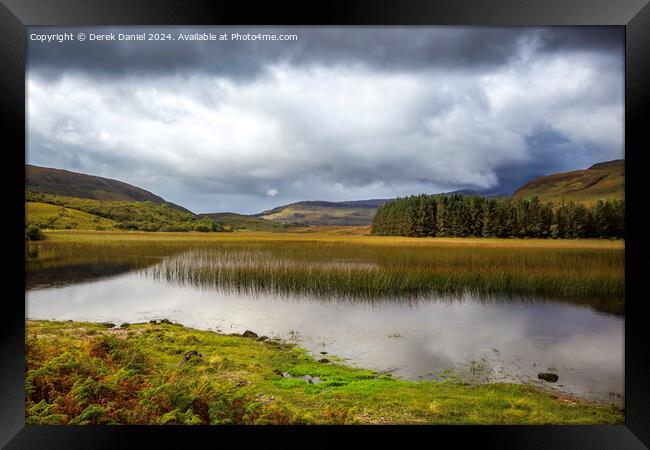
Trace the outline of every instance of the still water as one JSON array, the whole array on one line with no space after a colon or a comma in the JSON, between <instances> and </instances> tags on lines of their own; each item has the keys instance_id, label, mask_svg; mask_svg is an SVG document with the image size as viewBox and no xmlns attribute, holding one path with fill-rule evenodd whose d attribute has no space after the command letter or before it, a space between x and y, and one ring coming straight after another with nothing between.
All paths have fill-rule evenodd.
<instances>
[{"instance_id":1,"label":"still water","mask_svg":"<svg viewBox=\"0 0 650 450\"><path fill-rule=\"evenodd\" d=\"M61 270L32 274L32 282L26 292L26 318L123 323L132 323L164 318L195 328L232 333L254 330L257 334L291 340L320 358L324 354L342 357L347 364L391 373L396 377L415 380L437 379L454 373L469 381L509 381L534 383L593 400L622 403L624 392L624 317L581 305L537 299L515 300L510 298L482 300L469 294L451 299L432 296L411 300L397 299L377 301L343 299L261 293L244 293L215 287L207 288L175 283L151 275L156 270L133 268L118 261L105 261L101 264L75 265ZM560 376L557 383L549 384L536 378L539 372L551 372Z\"/></svg>"}]
</instances>

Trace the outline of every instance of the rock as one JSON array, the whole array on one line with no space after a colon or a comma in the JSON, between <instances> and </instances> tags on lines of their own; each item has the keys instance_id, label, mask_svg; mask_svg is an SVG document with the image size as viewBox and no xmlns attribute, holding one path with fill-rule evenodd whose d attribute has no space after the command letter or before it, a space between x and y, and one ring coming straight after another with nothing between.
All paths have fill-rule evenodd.
<instances>
[{"instance_id":1,"label":"rock","mask_svg":"<svg viewBox=\"0 0 650 450\"><path fill-rule=\"evenodd\" d=\"M242 335L243 337L250 338L257 338L258 336L257 334L252 331L248 330L246 330Z\"/></svg>"},{"instance_id":2,"label":"rock","mask_svg":"<svg viewBox=\"0 0 650 450\"><path fill-rule=\"evenodd\" d=\"M183 359L180 364L182 365L183 364L189 361L193 356L197 356L203 358L204 356L197 351L195 350L190 350L184 355Z\"/></svg>"},{"instance_id":3,"label":"rock","mask_svg":"<svg viewBox=\"0 0 650 450\"><path fill-rule=\"evenodd\" d=\"M321 351L320 354L325 355L329 353L325 351Z\"/></svg>"},{"instance_id":4,"label":"rock","mask_svg":"<svg viewBox=\"0 0 650 450\"><path fill-rule=\"evenodd\" d=\"M163 324L167 324L171 325L173 323L167 319L163 319L158 323Z\"/></svg>"},{"instance_id":5,"label":"rock","mask_svg":"<svg viewBox=\"0 0 650 450\"><path fill-rule=\"evenodd\" d=\"M323 358L321 359L320 359L316 362L321 363L328 363L330 362L327 358Z\"/></svg>"},{"instance_id":6,"label":"rock","mask_svg":"<svg viewBox=\"0 0 650 450\"><path fill-rule=\"evenodd\" d=\"M261 336L256 339L256 340L261 342L264 341L268 340L268 337L266 336Z\"/></svg>"},{"instance_id":7,"label":"rock","mask_svg":"<svg viewBox=\"0 0 650 450\"><path fill-rule=\"evenodd\" d=\"M257 394L256 398L259 402L266 403L273 401L276 398L272 395L267 397L262 393L258 393L260 394Z\"/></svg>"},{"instance_id":8,"label":"rock","mask_svg":"<svg viewBox=\"0 0 650 450\"><path fill-rule=\"evenodd\" d=\"M291 375L287 372L282 372L282 376L286 378L290 378L301 379L311 384L318 384L323 382L323 380L318 377L313 377L307 374L302 376L293 376Z\"/></svg>"},{"instance_id":9,"label":"rock","mask_svg":"<svg viewBox=\"0 0 650 450\"><path fill-rule=\"evenodd\" d=\"M539 379L552 383L553 383L557 382L559 378L558 375L551 373L539 373L538 376Z\"/></svg>"}]
</instances>

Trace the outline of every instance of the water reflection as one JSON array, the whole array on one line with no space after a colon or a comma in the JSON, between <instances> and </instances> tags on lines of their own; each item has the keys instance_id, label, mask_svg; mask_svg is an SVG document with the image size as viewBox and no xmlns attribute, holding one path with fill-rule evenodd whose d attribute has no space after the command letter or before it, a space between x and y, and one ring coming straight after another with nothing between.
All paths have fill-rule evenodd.
<instances>
[{"instance_id":1,"label":"water reflection","mask_svg":"<svg viewBox=\"0 0 650 450\"><path fill-rule=\"evenodd\" d=\"M126 258L122 256L118 257L106 255L104 256L62 256L42 260L38 259L28 260L26 266L25 289L45 288L70 284L83 283L111 277L158 264L162 261L162 257L149 257L135 256Z\"/></svg>"},{"instance_id":2,"label":"water reflection","mask_svg":"<svg viewBox=\"0 0 650 450\"><path fill-rule=\"evenodd\" d=\"M619 401L615 394L623 395L623 318L568 303L493 297L489 300L468 294L453 299L429 296L377 299L330 298L291 294L274 294L260 290L239 291L183 282L169 282L155 275L151 261L141 269L108 278L94 278L91 285L71 285L27 291L27 318L41 319L136 322L167 318L191 327L240 333L249 328L260 334L294 340L317 355L323 352L347 358L349 364L385 371L410 379L437 378L448 368L481 380L523 380L542 384L536 377L539 372L553 371L560 376L556 388L596 400ZM71 274L77 269L67 266Z\"/></svg>"}]
</instances>

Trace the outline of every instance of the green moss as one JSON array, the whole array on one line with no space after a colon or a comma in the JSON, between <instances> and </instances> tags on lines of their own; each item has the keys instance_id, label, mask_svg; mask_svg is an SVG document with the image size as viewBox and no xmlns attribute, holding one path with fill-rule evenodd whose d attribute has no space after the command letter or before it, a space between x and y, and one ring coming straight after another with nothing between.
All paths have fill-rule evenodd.
<instances>
[{"instance_id":1,"label":"green moss","mask_svg":"<svg viewBox=\"0 0 650 450\"><path fill-rule=\"evenodd\" d=\"M465 385L456 381L434 381L414 382L399 380L367 370L348 367L335 362L319 363L303 350L290 345L275 345L241 337L191 329L172 324L131 324L128 333L99 324L72 322L27 321L27 360L26 405L27 423L34 424L312 424L325 423L538 424L607 424L623 422L623 413L613 406L601 406L584 401L565 401L528 385L504 384ZM303 375L318 376L323 382L314 385L298 377ZM192 349L204 356L193 356L183 364L183 356ZM286 378L281 372L287 372L294 377Z\"/></svg>"}]
</instances>

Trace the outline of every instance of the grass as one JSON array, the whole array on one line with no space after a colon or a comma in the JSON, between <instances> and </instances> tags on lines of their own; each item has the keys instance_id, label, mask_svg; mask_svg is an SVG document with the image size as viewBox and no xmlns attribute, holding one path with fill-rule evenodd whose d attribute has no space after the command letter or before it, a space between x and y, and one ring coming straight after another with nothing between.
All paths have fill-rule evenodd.
<instances>
[{"instance_id":1,"label":"grass","mask_svg":"<svg viewBox=\"0 0 650 450\"><path fill-rule=\"evenodd\" d=\"M487 384L471 386L458 380L413 382L394 379L389 376L332 362L319 363L303 350L280 341L260 340L191 329L174 324L134 324L115 329L99 324L73 322L27 321L26 352L26 423L32 424L619 424L624 422L623 412L614 406L603 406L546 392L532 386L513 384ZM306 375L320 378L321 383L313 384L298 377ZM187 362L181 363L192 350L201 355L188 356Z\"/></svg>"},{"instance_id":2,"label":"grass","mask_svg":"<svg viewBox=\"0 0 650 450\"><path fill-rule=\"evenodd\" d=\"M286 229L286 232L291 233L306 233L343 236L346 235L371 235L371 225L355 226L336 226L320 225L318 226L300 226L290 227Z\"/></svg>"},{"instance_id":3,"label":"grass","mask_svg":"<svg viewBox=\"0 0 650 450\"><path fill-rule=\"evenodd\" d=\"M68 232L46 232L47 240L29 245L37 246L40 264L79 256L166 257L163 262L148 269L150 275L175 283L218 287L244 291L259 290L283 293L362 298L416 297L434 294L455 296L468 292L485 296L529 296L587 302L604 301L622 308L624 293L624 242L596 240L543 240L391 237L313 233L154 233Z\"/></svg>"},{"instance_id":4,"label":"grass","mask_svg":"<svg viewBox=\"0 0 650 450\"><path fill-rule=\"evenodd\" d=\"M46 203L34 202L26 202L26 209L25 211L31 222L36 224L43 228L54 229L73 229L92 230L113 229L117 223L113 220L102 217L96 215L73 209Z\"/></svg>"}]
</instances>

